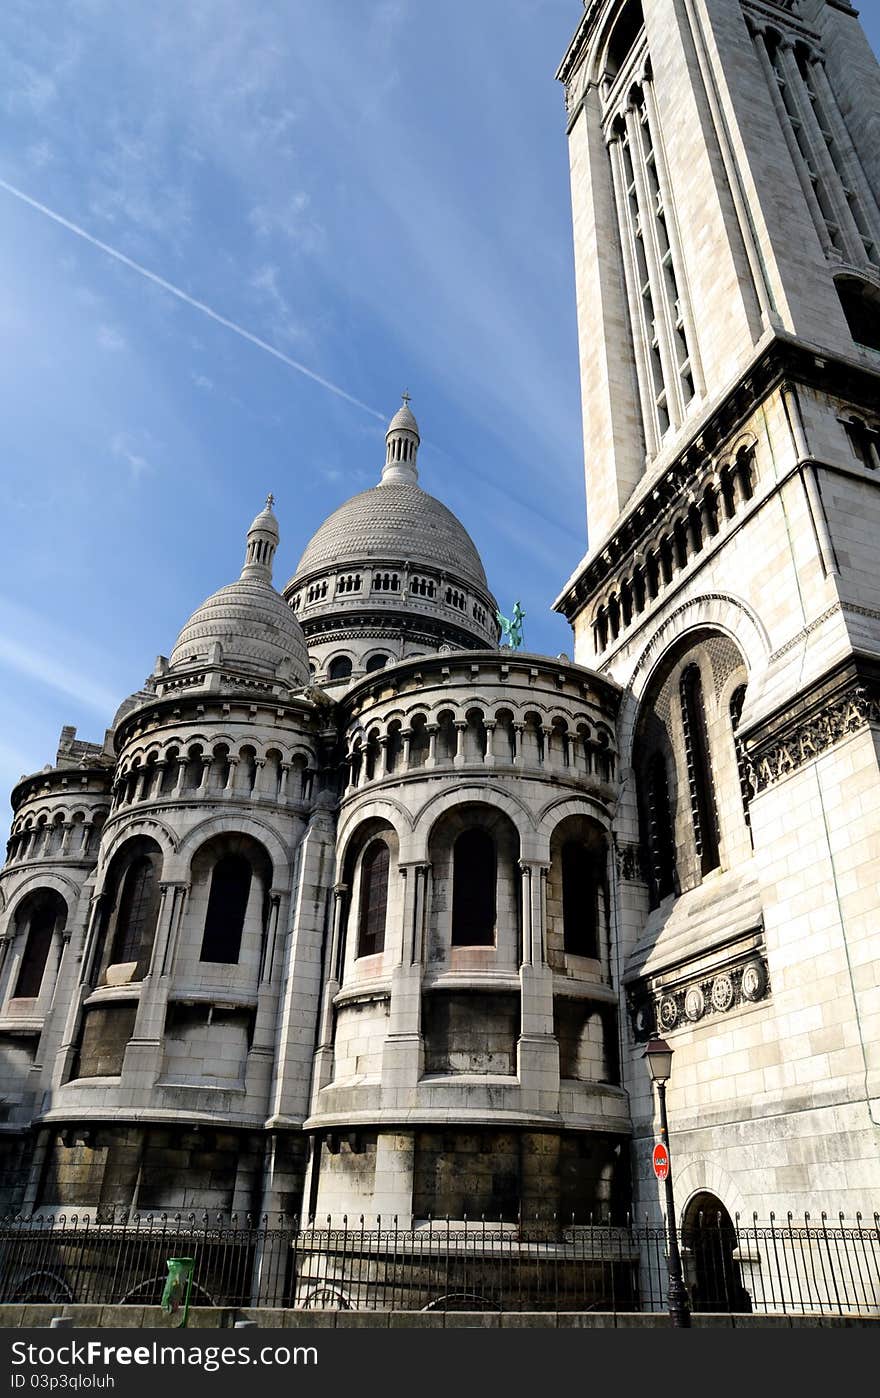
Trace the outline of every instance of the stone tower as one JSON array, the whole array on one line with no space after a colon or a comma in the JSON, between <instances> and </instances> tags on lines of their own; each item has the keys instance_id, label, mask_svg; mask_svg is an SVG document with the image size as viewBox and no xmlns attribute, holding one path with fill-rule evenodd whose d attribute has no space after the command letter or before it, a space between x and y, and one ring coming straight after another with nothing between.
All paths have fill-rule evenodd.
<instances>
[{"instance_id":1,"label":"stone tower","mask_svg":"<svg viewBox=\"0 0 880 1398\"><path fill-rule=\"evenodd\" d=\"M556 603L575 628L576 660L614 678L624 689L619 736L622 786L615 824L619 897L615 909L630 1038L624 1061L637 1149L637 1195L656 1199L649 1168L653 1110L639 1044L656 1028L676 1050L670 1097L677 1193L686 1222L706 1206L727 1211L876 1208L880 1190L880 939L878 933L880 622L877 550L880 492L880 72L853 9L842 0L590 0L558 73L565 87L570 150L590 548Z\"/></svg>"}]
</instances>

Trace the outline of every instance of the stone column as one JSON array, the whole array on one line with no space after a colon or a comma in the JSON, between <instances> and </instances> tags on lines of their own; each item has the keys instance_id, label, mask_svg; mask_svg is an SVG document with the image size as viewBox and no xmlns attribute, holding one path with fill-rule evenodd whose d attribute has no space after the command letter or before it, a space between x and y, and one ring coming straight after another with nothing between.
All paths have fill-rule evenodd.
<instances>
[{"instance_id":1,"label":"stone column","mask_svg":"<svg viewBox=\"0 0 880 1398\"><path fill-rule=\"evenodd\" d=\"M161 791L164 774L167 763L163 760L159 760L155 765L154 771L155 775L152 790L150 794L150 800L157 800L161 795Z\"/></svg>"},{"instance_id":2,"label":"stone column","mask_svg":"<svg viewBox=\"0 0 880 1398\"><path fill-rule=\"evenodd\" d=\"M484 765L492 767L496 765L495 739L496 721L492 719L485 719L484 724L486 735L486 751L484 757Z\"/></svg>"},{"instance_id":3,"label":"stone column","mask_svg":"<svg viewBox=\"0 0 880 1398\"><path fill-rule=\"evenodd\" d=\"M523 735L525 727L525 723L513 721L513 765L521 769L523 765Z\"/></svg>"},{"instance_id":4,"label":"stone column","mask_svg":"<svg viewBox=\"0 0 880 1398\"><path fill-rule=\"evenodd\" d=\"M553 974L546 962L546 883L549 866L543 862L523 859L519 863L522 879L523 958L520 970L521 998L521 1030L518 1045L518 1074L525 1097L533 1108L543 1110L558 1109L559 1069L558 1044L554 1034L553 995Z\"/></svg>"},{"instance_id":5,"label":"stone column","mask_svg":"<svg viewBox=\"0 0 880 1398\"><path fill-rule=\"evenodd\" d=\"M160 883L161 899L149 967L140 987L140 993L132 1036L126 1048L123 1063L123 1078L138 1074L137 1081L141 1087L158 1079L162 1068L164 1030L171 977L163 974L163 968L172 964L174 951L170 944L177 931L178 908L183 905L177 894L181 885L170 881Z\"/></svg>"},{"instance_id":6,"label":"stone column","mask_svg":"<svg viewBox=\"0 0 880 1398\"><path fill-rule=\"evenodd\" d=\"M333 917L326 977L322 993L313 1085L314 1095L330 1082L333 1075L334 1049L333 1037L334 1025L334 999L340 988L344 961L346 924L348 915L350 890L347 884L338 881L333 888Z\"/></svg>"},{"instance_id":7,"label":"stone column","mask_svg":"<svg viewBox=\"0 0 880 1398\"><path fill-rule=\"evenodd\" d=\"M179 798L183 791L186 771L189 759L186 755L182 755L177 758L178 764L178 771L174 791L174 797Z\"/></svg>"},{"instance_id":8,"label":"stone column","mask_svg":"<svg viewBox=\"0 0 880 1398\"><path fill-rule=\"evenodd\" d=\"M779 44L780 62L784 72L787 87L796 103L803 130L810 147L815 169L820 177L839 229L843 255L858 265L864 261L864 246L849 205L843 193L840 177L832 161L799 69L790 40L783 38Z\"/></svg>"},{"instance_id":9,"label":"stone column","mask_svg":"<svg viewBox=\"0 0 880 1398\"><path fill-rule=\"evenodd\" d=\"M826 224L804 161L796 140L785 104L780 93L777 77L768 54L763 30L754 25L753 30L756 49L792 161L819 238L823 252L826 256L832 251Z\"/></svg>"},{"instance_id":10,"label":"stone column","mask_svg":"<svg viewBox=\"0 0 880 1398\"><path fill-rule=\"evenodd\" d=\"M402 765L404 771L409 770L410 766L412 731L411 729L402 729L401 734L403 749L403 756Z\"/></svg>"},{"instance_id":11,"label":"stone column","mask_svg":"<svg viewBox=\"0 0 880 1398\"><path fill-rule=\"evenodd\" d=\"M436 767L437 763L437 744L439 729L439 725L435 723L429 723L426 730L429 738L429 750L426 762L426 767L432 769Z\"/></svg>"},{"instance_id":12,"label":"stone column","mask_svg":"<svg viewBox=\"0 0 880 1398\"><path fill-rule=\"evenodd\" d=\"M226 781L223 789L225 793L230 794L234 791L235 787L238 766L240 761L239 757L230 754L228 758L228 769Z\"/></svg>"},{"instance_id":13,"label":"stone column","mask_svg":"<svg viewBox=\"0 0 880 1398\"><path fill-rule=\"evenodd\" d=\"M254 779L251 793L254 797L263 794L264 770L266 763L266 758L256 757L254 761Z\"/></svg>"},{"instance_id":14,"label":"stone column","mask_svg":"<svg viewBox=\"0 0 880 1398\"><path fill-rule=\"evenodd\" d=\"M867 220L872 229L876 240L880 240L880 207L873 192L838 106L836 97L827 77L824 57L817 53L812 53L809 58L814 86L824 109L847 172L849 185L859 198Z\"/></svg>"},{"instance_id":15,"label":"stone column","mask_svg":"<svg viewBox=\"0 0 880 1398\"><path fill-rule=\"evenodd\" d=\"M72 821L65 821L63 827L63 832L60 850L60 855L63 857L68 854L71 839L74 826Z\"/></svg>"},{"instance_id":16,"label":"stone column","mask_svg":"<svg viewBox=\"0 0 880 1398\"><path fill-rule=\"evenodd\" d=\"M392 973L389 1029L383 1051L382 1083L382 1107L403 1109L414 1105L417 1085L423 1069L424 1057L421 1033L421 987L427 905L427 892L431 866L423 861L401 865L400 871L404 881L400 960Z\"/></svg>"},{"instance_id":17,"label":"stone column","mask_svg":"<svg viewBox=\"0 0 880 1398\"><path fill-rule=\"evenodd\" d=\"M286 803L288 796L288 784L291 767L290 763L282 761L280 765L280 775L278 795L278 799L279 803Z\"/></svg>"},{"instance_id":18,"label":"stone column","mask_svg":"<svg viewBox=\"0 0 880 1398\"><path fill-rule=\"evenodd\" d=\"M265 943L262 950L260 972L260 980L261 984L271 979L275 957L275 946L277 935L281 895L280 891L272 890L269 896L269 913L267 921Z\"/></svg>"},{"instance_id":19,"label":"stone column","mask_svg":"<svg viewBox=\"0 0 880 1398\"><path fill-rule=\"evenodd\" d=\"M463 766L465 762L464 745L464 737L467 726L466 720L454 720L454 726L456 733L456 741L453 765L457 767Z\"/></svg>"}]
</instances>

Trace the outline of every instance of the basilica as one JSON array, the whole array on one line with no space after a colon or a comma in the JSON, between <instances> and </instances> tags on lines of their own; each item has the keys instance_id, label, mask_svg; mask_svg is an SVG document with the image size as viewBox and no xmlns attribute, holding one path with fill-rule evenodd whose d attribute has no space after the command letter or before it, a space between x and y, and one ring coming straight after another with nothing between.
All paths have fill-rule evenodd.
<instances>
[{"instance_id":1,"label":"basilica","mask_svg":"<svg viewBox=\"0 0 880 1398\"><path fill-rule=\"evenodd\" d=\"M590 547L554 604L572 623L575 662L502 646L495 598L467 529L420 481L418 426L407 399L391 420L377 483L339 506L306 545L294 576L278 591L272 577L280 530L271 498L247 531L241 575L198 605L139 692L123 701L101 743L63 728L55 761L14 787L12 832L0 881L0 1193L8 1212L209 1210L305 1217L619 1219L633 1209L659 1218L661 1202L649 1162L657 1125L644 1044L660 1034L674 1051L668 1101L676 1195L684 1220L710 1207L726 1218L803 1211L871 1215L880 1205L880 590L880 71L847 0L587 0L560 69L569 142Z\"/></svg>"}]
</instances>

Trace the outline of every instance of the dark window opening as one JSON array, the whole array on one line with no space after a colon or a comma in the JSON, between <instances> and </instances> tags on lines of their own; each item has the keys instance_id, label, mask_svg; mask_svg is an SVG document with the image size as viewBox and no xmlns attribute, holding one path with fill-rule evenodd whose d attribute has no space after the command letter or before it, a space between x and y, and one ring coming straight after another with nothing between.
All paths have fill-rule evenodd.
<instances>
[{"instance_id":1,"label":"dark window opening","mask_svg":"<svg viewBox=\"0 0 880 1398\"><path fill-rule=\"evenodd\" d=\"M595 855L576 841L568 841L563 846L561 856L564 948L567 953L594 958L598 956L598 907L601 878Z\"/></svg>"},{"instance_id":2,"label":"dark window opening","mask_svg":"<svg viewBox=\"0 0 880 1398\"><path fill-rule=\"evenodd\" d=\"M745 700L746 686L742 685L735 689L731 697L729 708L732 731L733 731L741 798L745 822L751 833L750 810L751 788L748 772L748 766L744 744L737 733Z\"/></svg>"},{"instance_id":3,"label":"dark window opening","mask_svg":"<svg viewBox=\"0 0 880 1398\"><path fill-rule=\"evenodd\" d=\"M703 875L718 867L720 861L719 838L714 788L704 707L702 683L699 668L693 663L683 671L679 685L688 780L696 854Z\"/></svg>"},{"instance_id":4,"label":"dark window opening","mask_svg":"<svg viewBox=\"0 0 880 1398\"><path fill-rule=\"evenodd\" d=\"M372 673L384 669L388 662L389 658L386 654L379 654L371 657L367 662L365 668L366 673Z\"/></svg>"},{"instance_id":5,"label":"dark window opening","mask_svg":"<svg viewBox=\"0 0 880 1398\"><path fill-rule=\"evenodd\" d=\"M390 858L389 849L385 841L374 841L365 852L361 869L358 941L358 957L378 954L384 950Z\"/></svg>"},{"instance_id":6,"label":"dark window opening","mask_svg":"<svg viewBox=\"0 0 880 1398\"><path fill-rule=\"evenodd\" d=\"M642 7L638 0L631 0L622 11L613 31L606 53L605 71L610 76L614 76L623 65L632 49L636 39L644 25Z\"/></svg>"},{"instance_id":7,"label":"dark window opening","mask_svg":"<svg viewBox=\"0 0 880 1398\"><path fill-rule=\"evenodd\" d=\"M646 774L645 806L647 843L649 858L652 907L656 906L666 897L674 891L675 875L675 848L666 763L662 752L656 752L648 762Z\"/></svg>"},{"instance_id":8,"label":"dark window opening","mask_svg":"<svg viewBox=\"0 0 880 1398\"><path fill-rule=\"evenodd\" d=\"M867 284L852 280L842 280L835 283L836 288L849 329L853 339L857 344L880 352L880 293Z\"/></svg>"},{"instance_id":9,"label":"dark window opening","mask_svg":"<svg viewBox=\"0 0 880 1398\"><path fill-rule=\"evenodd\" d=\"M347 657L338 657L330 662L328 669L328 678L332 681L348 678L352 672L352 661Z\"/></svg>"},{"instance_id":10,"label":"dark window opening","mask_svg":"<svg viewBox=\"0 0 880 1398\"><path fill-rule=\"evenodd\" d=\"M233 854L221 858L214 867L204 929L200 961L233 964L238 963L252 875L251 865L244 856Z\"/></svg>"},{"instance_id":11,"label":"dark window opening","mask_svg":"<svg viewBox=\"0 0 880 1398\"><path fill-rule=\"evenodd\" d=\"M139 961L146 948L151 944L154 933L159 901L159 888L153 861L149 856L145 855L134 860L125 874L119 902L119 907L110 960L112 964L124 964Z\"/></svg>"},{"instance_id":12,"label":"dark window opening","mask_svg":"<svg viewBox=\"0 0 880 1398\"><path fill-rule=\"evenodd\" d=\"M17 977L14 994L14 998L36 998L39 994L50 949L58 913L52 902L46 902L38 906L30 916L25 949Z\"/></svg>"},{"instance_id":13,"label":"dark window opening","mask_svg":"<svg viewBox=\"0 0 880 1398\"><path fill-rule=\"evenodd\" d=\"M453 862L452 945L494 945L496 914L496 856L494 842L488 833L479 829L471 829L458 836L454 845Z\"/></svg>"}]
</instances>

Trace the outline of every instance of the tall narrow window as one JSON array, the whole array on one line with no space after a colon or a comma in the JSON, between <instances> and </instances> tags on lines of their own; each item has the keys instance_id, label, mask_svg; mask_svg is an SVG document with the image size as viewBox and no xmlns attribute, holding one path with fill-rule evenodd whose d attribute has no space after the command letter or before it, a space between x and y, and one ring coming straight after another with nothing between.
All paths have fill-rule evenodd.
<instances>
[{"instance_id":1,"label":"tall narrow window","mask_svg":"<svg viewBox=\"0 0 880 1398\"><path fill-rule=\"evenodd\" d=\"M36 998L39 994L59 910L53 900L39 902L30 915L24 951L17 978L14 993L14 998Z\"/></svg>"},{"instance_id":2,"label":"tall narrow window","mask_svg":"<svg viewBox=\"0 0 880 1398\"><path fill-rule=\"evenodd\" d=\"M238 963L252 876L251 864L243 855L231 854L219 859L213 870L200 957L200 961L230 964Z\"/></svg>"},{"instance_id":3,"label":"tall narrow window","mask_svg":"<svg viewBox=\"0 0 880 1398\"><path fill-rule=\"evenodd\" d=\"M703 875L718 867L720 861L719 840L714 788L705 716L701 676L698 666L690 663L682 673L679 687L689 789L696 853L700 868Z\"/></svg>"},{"instance_id":4,"label":"tall narrow window","mask_svg":"<svg viewBox=\"0 0 880 1398\"><path fill-rule=\"evenodd\" d=\"M632 90L625 99L635 103L617 114L610 126L611 160L630 306L634 321L632 328L637 347L641 344L640 377L644 416L654 429L647 434L660 442L671 425L679 423L695 392L692 351L686 322L681 273L675 259L673 214L666 200L653 122L650 83Z\"/></svg>"},{"instance_id":5,"label":"tall narrow window","mask_svg":"<svg viewBox=\"0 0 880 1398\"><path fill-rule=\"evenodd\" d=\"M594 958L598 956L598 904L601 882L601 876L595 854L578 841L568 841L563 845L561 856L564 950L569 953Z\"/></svg>"},{"instance_id":6,"label":"tall narrow window","mask_svg":"<svg viewBox=\"0 0 880 1398\"><path fill-rule=\"evenodd\" d=\"M384 949L390 858L388 845L383 841L377 840L368 846L363 857L360 884L360 901L357 957L379 954Z\"/></svg>"},{"instance_id":7,"label":"tall narrow window","mask_svg":"<svg viewBox=\"0 0 880 1398\"><path fill-rule=\"evenodd\" d=\"M159 903L159 888L154 864L149 855L143 855L132 862L124 875L110 961L114 964L137 962L142 960L153 939Z\"/></svg>"},{"instance_id":8,"label":"tall narrow window","mask_svg":"<svg viewBox=\"0 0 880 1398\"><path fill-rule=\"evenodd\" d=\"M751 798L751 788L748 775L748 767L744 745L737 733L746 695L746 685L740 685L734 691L730 700L729 710L737 762L737 767L744 818L747 826L751 832L749 803Z\"/></svg>"},{"instance_id":9,"label":"tall narrow window","mask_svg":"<svg viewBox=\"0 0 880 1398\"><path fill-rule=\"evenodd\" d=\"M496 855L494 842L488 832L475 828L460 834L454 843L453 858L452 945L493 945L495 941L496 899Z\"/></svg>"},{"instance_id":10,"label":"tall narrow window","mask_svg":"<svg viewBox=\"0 0 880 1398\"><path fill-rule=\"evenodd\" d=\"M656 906L674 890L675 868L675 847L666 762L662 753L658 751L650 759L647 765L645 788L645 812L647 828L646 834L649 858L652 905Z\"/></svg>"}]
</instances>

